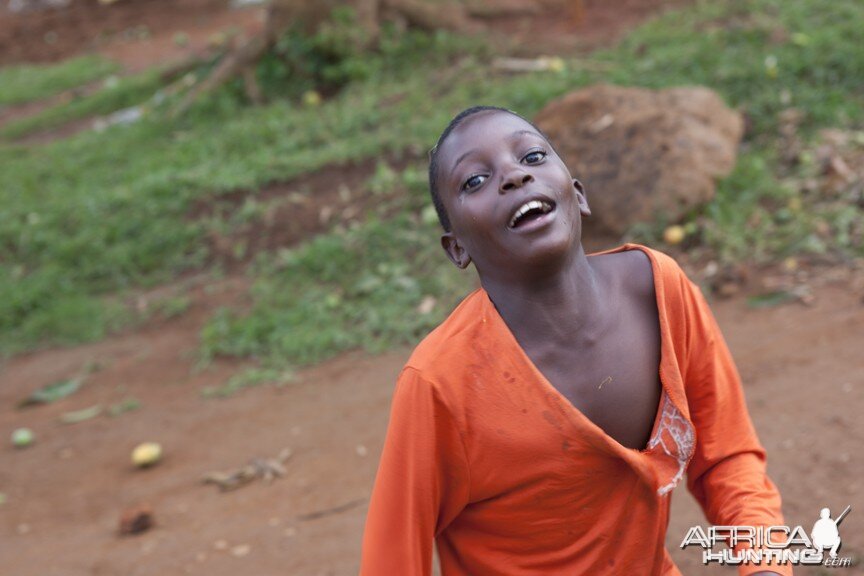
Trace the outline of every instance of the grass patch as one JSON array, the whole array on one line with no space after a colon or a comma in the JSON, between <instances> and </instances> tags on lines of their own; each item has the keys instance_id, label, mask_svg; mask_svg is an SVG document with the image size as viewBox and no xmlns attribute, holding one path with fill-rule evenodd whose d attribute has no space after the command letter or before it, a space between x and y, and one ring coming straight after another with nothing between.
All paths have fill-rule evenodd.
<instances>
[{"instance_id":1,"label":"grass patch","mask_svg":"<svg viewBox=\"0 0 864 576\"><path fill-rule=\"evenodd\" d=\"M392 150L405 151L412 118L411 107L424 99L430 83L424 76L405 77L419 55L412 51L434 48L440 66L466 45L444 36L410 35L411 54L388 53L375 78L351 88L320 108L307 108L285 100L260 108L246 108L231 89L213 95L178 122L153 114L133 125L113 127L102 133L87 132L39 148L0 144L0 261L0 352L13 353L42 344L58 344L102 338L116 324L114 315L96 314L105 294L165 282L178 273L200 265L207 255L201 238L203 225L185 220L192 202L199 197L244 188L252 189L273 180L290 178L344 160L382 156ZM381 97L403 98L394 118L379 106Z\"/></svg>"},{"instance_id":2,"label":"grass patch","mask_svg":"<svg viewBox=\"0 0 864 576\"><path fill-rule=\"evenodd\" d=\"M861 122L864 102L864 57L860 48L864 43L864 5L853 0L842 0L828 3L815 0L748 0L740 2L700 2L694 9L677 11L649 23L629 36L614 50L599 54L598 58L613 64L608 75L608 81L658 88L686 84L706 85L718 91L731 106L740 108L749 116L755 137L773 137L777 126L777 114L792 105L806 111L804 129Z\"/></svg>"},{"instance_id":3,"label":"grass patch","mask_svg":"<svg viewBox=\"0 0 864 576\"><path fill-rule=\"evenodd\" d=\"M414 342L441 321L470 283L469 276L448 265L437 243L437 221L407 214L387 221L372 220L354 229L337 232L316 238L301 248L262 259L257 271L259 278L253 289L255 304L251 312L240 317L226 308L216 314L202 332L202 346L205 359L218 355L258 357L268 366L300 366L317 362L340 351L359 347L379 351L396 344ZM417 311L426 298L428 309Z\"/></svg>"},{"instance_id":4,"label":"grass patch","mask_svg":"<svg viewBox=\"0 0 864 576\"><path fill-rule=\"evenodd\" d=\"M291 382L293 375L290 370L273 368L263 368L259 367L246 369L231 377L223 384L216 386L205 387L202 391L201 395L205 398L223 398L228 397L246 388L253 387L263 384L274 384L281 386Z\"/></svg>"},{"instance_id":5,"label":"grass patch","mask_svg":"<svg viewBox=\"0 0 864 576\"><path fill-rule=\"evenodd\" d=\"M106 115L121 109L147 103L161 87L159 71L152 70L133 76L120 78L112 77L95 93L79 97L73 97L71 101L58 104L31 116L7 123L0 130L0 134L3 138L12 139L58 127L75 120L102 115Z\"/></svg>"},{"instance_id":6,"label":"grass patch","mask_svg":"<svg viewBox=\"0 0 864 576\"><path fill-rule=\"evenodd\" d=\"M120 65L98 56L82 56L56 64L46 65L24 65L0 68L0 106L19 104L43 99L69 89L77 87L98 80L118 71Z\"/></svg>"},{"instance_id":7,"label":"grass patch","mask_svg":"<svg viewBox=\"0 0 864 576\"><path fill-rule=\"evenodd\" d=\"M134 125L85 134L36 149L0 144L0 349L8 354L42 344L99 338L121 323L122 315L105 310L104 295L163 282L206 261L202 224L185 220L191 204L205 197L288 179L347 160L378 163L383 157L423 156L451 116L463 108L478 103L504 105L530 117L550 100L580 86L600 81L653 87L704 84L720 92L730 105L744 109L753 121L749 147L734 174L721 184L716 200L701 213L704 240L726 258L770 258L795 250L862 249L823 240L816 243L807 217L792 210L788 218L778 209L795 197L795 189L783 185L777 159L778 112L793 105L806 111L801 133L808 139L819 127L860 125L864 99L864 5L855 0L749 0L737 2L703 2L646 24L615 48L591 55L589 67L571 59L564 71L515 76L492 73L489 54L477 42L452 36L391 33L381 51L335 96L315 108L287 98L258 108L246 107L235 84L201 102L179 121L152 114ZM293 251L263 258L256 269L255 310L246 317L223 310L205 330L204 355L254 355L276 365L279 359L303 364L356 345L379 347L415 339L437 321L463 285L448 279L448 266L438 253L435 226L412 220L420 210L413 199L392 222L369 222L356 230L329 234ZM418 301L428 295L436 298L441 308L418 319ZM375 186L391 186L392 175L377 174ZM849 220L848 212L838 209L824 217ZM364 254L363 245L379 246L377 254ZM325 256L340 265L321 270ZM420 192L423 178L412 177Z\"/></svg>"}]
</instances>

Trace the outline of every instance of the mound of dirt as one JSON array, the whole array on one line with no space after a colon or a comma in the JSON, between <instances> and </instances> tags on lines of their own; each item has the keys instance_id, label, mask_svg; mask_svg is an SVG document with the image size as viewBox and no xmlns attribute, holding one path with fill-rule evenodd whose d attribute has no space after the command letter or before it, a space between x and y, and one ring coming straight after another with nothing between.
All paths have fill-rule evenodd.
<instances>
[{"instance_id":1,"label":"mound of dirt","mask_svg":"<svg viewBox=\"0 0 864 576\"><path fill-rule=\"evenodd\" d=\"M729 173L734 166L744 126L741 115L727 107L717 94L706 88L698 87L654 90L600 85L573 92L547 105L536 117L536 123L550 138L574 174L586 185L593 216L586 221L586 230L602 233L624 234L634 223L661 220L676 221L689 210L711 199L715 191L715 180Z\"/></svg>"}]
</instances>

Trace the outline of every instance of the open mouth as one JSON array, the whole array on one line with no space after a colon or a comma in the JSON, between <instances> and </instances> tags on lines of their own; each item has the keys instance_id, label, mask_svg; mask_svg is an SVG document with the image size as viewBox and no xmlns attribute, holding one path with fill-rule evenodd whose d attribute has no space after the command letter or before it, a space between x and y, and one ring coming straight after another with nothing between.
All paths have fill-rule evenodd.
<instances>
[{"instance_id":1,"label":"open mouth","mask_svg":"<svg viewBox=\"0 0 864 576\"><path fill-rule=\"evenodd\" d=\"M530 200L519 206L511 218L508 225L512 229L518 228L538 219L554 210L555 206L554 203L543 200Z\"/></svg>"}]
</instances>

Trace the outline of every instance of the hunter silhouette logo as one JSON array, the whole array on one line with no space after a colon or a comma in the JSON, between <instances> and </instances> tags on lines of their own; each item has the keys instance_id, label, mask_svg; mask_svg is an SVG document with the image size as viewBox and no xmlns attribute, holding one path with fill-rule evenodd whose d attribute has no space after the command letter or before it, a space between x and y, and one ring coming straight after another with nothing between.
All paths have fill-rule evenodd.
<instances>
[{"instance_id":1,"label":"hunter silhouette logo","mask_svg":"<svg viewBox=\"0 0 864 576\"><path fill-rule=\"evenodd\" d=\"M716 563L730 565L756 565L769 567L773 565L820 565L830 567L847 567L852 565L852 557L838 557L841 541L839 526L852 509L848 505L837 518L833 519L829 508L822 508L818 519L809 534L801 525L793 526L709 526L707 530L699 526L691 527L681 544L681 548L696 546L702 548L703 564Z\"/></svg>"},{"instance_id":2,"label":"hunter silhouette logo","mask_svg":"<svg viewBox=\"0 0 864 576\"><path fill-rule=\"evenodd\" d=\"M851 506L847 506L846 508L836 520L831 520L830 508L823 508L820 513L820 519L816 521L811 532L811 536L813 545L817 550L821 551L827 548L830 549L829 554L831 558L835 558L841 544L841 540L838 527L840 523L851 510Z\"/></svg>"}]
</instances>

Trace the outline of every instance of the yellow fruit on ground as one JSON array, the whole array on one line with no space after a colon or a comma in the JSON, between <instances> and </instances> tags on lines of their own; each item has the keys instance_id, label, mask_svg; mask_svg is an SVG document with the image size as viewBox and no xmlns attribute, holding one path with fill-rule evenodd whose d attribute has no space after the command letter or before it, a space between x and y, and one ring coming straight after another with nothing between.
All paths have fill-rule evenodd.
<instances>
[{"instance_id":1,"label":"yellow fruit on ground","mask_svg":"<svg viewBox=\"0 0 864 576\"><path fill-rule=\"evenodd\" d=\"M678 244L684 239L686 235L686 231L682 226L678 225L673 225L665 229L663 235L664 240L667 244L674 245Z\"/></svg>"},{"instance_id":2,"label":"yellow fruit on ground","mask_svg":"<svg viewBox=\"0 0 864 576\"><path fill-rule=\"evenodd\" d=\"M132 461L134 465L141 468L151 466L160 461L162 454L162 449L160 444L152 442L146 442L138 445L132 452Z\"/></svg>"},{"instance_id":3,"label":"yellow fruit on ground","mask_svg":"<svg viewBox=\"0 0 864 576\"><path fill-rule=\"evenodd\" d=\"M560 72L564 71L566 66L564 60L559 57L551 57L548 62L548 67L550 71L556 72Z\"/></svg>"},{"instance_id":4,"label":"yellow fruit on ground","mask_svg":"<svg viewBox=\"0 0 864 576\"><path fill-rule=\"evenodd\" d=\"M306 106L313 107L321 105L322 99L321 94L314 90L309 90L303 94L303 101Z\"/></svg>"}]
</instances>

